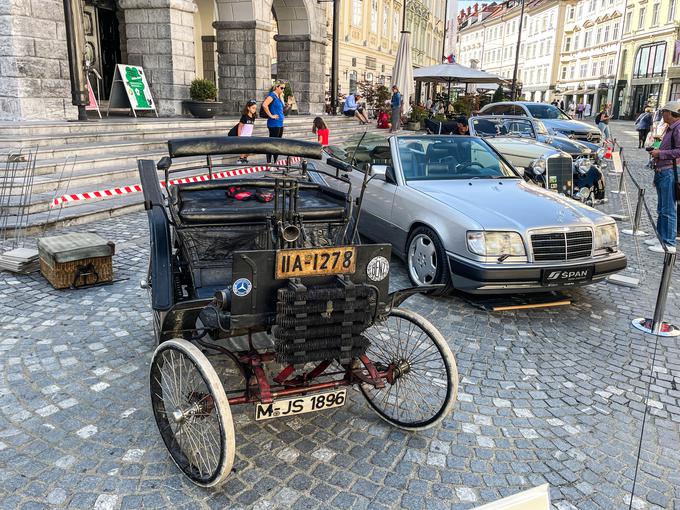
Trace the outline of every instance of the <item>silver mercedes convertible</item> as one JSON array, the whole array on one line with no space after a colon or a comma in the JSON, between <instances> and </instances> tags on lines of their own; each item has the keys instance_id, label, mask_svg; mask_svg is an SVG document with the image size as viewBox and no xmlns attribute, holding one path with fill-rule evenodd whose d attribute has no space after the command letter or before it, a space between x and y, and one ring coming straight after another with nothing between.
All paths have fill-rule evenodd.
<instances>
[{"instance_id":1,"label":"silver mercedes convertible","mask_svg":"<svg viewBox=\"0 0 680 510\"><path fill-rule=\"evenodd\" d=\"M417 285L444 284L446 290L454 288L471 293L486 294L556 290L593 283L627 267L626 257L619 249L619 235L614 219L590 207L527 183L501 155L483 139L471 136L394 136L388 139L375 135L368 135L357 145L356 141L328 148L329 157L351 163L356 169L347 175L352 182L352 194L359 197L364 171L371 177L366 188L358 232L371 240L391 243L396 254L405 260L411 281ZM335 172L339 165L329 165L327 160L322 166L325 172ZM320 173L316 173L313 178L334 185Z\"/></svg>"}]
</instances>

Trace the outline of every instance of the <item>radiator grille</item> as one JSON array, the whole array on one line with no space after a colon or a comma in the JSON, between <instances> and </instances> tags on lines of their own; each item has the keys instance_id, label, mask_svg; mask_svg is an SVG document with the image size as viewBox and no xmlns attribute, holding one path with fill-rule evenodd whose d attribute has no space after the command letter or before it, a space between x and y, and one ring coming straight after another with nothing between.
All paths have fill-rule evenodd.
<instances>
[{"instance_id":1,"label":"radiator grille","mask_svg":"<svg viewBox=\"0 0 680 510\"><path fill-rule=\"evenodd\" d=\"M573 161L571 157L553 157L547 159L547 171L548 189L571 196L573 189Z\"/></svg>"},{"instance_id":2,"label":"radiator grille","mask_svg":"<svg viewBox=\"0 0 680 510\"><path fill-rule=\"evenodd\" d=\"M590 257L592 252L592 233L589 229L580 231L562 232L531 234L531 242L535 261L557 261L572 260Z\"/></svg>"}]
</instances>

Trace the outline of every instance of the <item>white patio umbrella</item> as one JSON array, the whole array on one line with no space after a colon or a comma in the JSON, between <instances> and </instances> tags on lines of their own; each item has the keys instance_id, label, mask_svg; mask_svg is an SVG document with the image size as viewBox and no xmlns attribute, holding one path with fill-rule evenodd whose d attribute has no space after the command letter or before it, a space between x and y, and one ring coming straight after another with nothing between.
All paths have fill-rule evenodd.
<instances>
[{"instance_id":1,"label":"white patio umbrella","mask_svg":"<svg viewBox=\"0 0 680 510\"><path fill-rule=\"evenodd\" d=\"M402 31L399 45L392 74L394 83L398 88L403 97L403 111L405 115L411 111L409 99L412 94L414 89L413 82L413 72L410 41L410 32L406 31Z\"/></svg>"}]
</instances>

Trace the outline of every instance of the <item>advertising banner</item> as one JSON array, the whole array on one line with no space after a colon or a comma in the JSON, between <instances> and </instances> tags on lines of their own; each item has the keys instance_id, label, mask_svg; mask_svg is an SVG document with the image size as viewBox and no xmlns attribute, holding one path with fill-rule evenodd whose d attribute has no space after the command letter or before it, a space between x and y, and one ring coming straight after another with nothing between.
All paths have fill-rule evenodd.
<instances>
[{"instance_id":1,"label":"advertising banner","mask_svg":"<svg viewBox=\"0 0 680 510\"><path fill-rule=\"evenodd\" d=\"M143 68L138 66L123 64L118 64L113 78L109 103L109 108L129 108L136 117L136 111L154 111L157 116L156 107Z\"/></svg>"}]
</instances>

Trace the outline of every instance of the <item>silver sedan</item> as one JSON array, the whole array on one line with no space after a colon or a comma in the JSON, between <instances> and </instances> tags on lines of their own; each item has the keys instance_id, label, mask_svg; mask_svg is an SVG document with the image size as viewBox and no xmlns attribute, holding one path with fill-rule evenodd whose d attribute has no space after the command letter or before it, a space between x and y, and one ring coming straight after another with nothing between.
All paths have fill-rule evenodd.
<instances>
[{"instance_id":1,"label":"silver sedan","mask_svg":"<svg viewBox=\"0 0 680 510\"><path fill-rule=\"evenodd\" d=\"M353 160L355 166L368 170L370 176L359 221L359 233L373 241L391 243L395 253L406 261L410 278L415 285L445 284L445 289L455 288L472 293L532 292L561 289L596 282L626 267L626 257L619 249L618 229L612 218L590 207L526 183L503 157L481 138L461 136L395 136L388 139L377 137L363 140L360 146L331 149L335 157ZM359 195L363 173L355 171L349 174L354 195ZM323 180L323 175L316 174L315 179Z\"/></svg>"}]
</instances>

